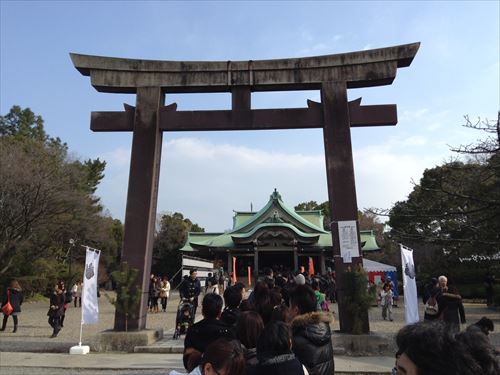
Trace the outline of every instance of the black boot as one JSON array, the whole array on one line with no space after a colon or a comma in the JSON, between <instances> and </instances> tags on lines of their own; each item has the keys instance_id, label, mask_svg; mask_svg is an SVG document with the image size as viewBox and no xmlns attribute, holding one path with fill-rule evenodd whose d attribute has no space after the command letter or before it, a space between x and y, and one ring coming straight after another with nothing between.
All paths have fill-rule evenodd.
<instances>
[{"instance_id":1,"label":"black boot","mask_svg":"<svg viewBox=\"0 0 500 375\"><path fill-rule=\"evenodd\" d=\"M61 328L64 327L63 325L65 317L65 315L62 315L61 319L60 317L60 326Z\"/></svg>"},{"instance_id":2,"label":"black boot","mask_svg":"<svg viewBox=\"0 0 500 375\"><path fill-rule=\"evenodd\" d=\"M14 326L13 333L16 333L17 332L18 322L18 317L14 315L13 316Z\"/></svg>"},{"instance_id":3,"label":"black boot","mask_svg":"<svg viewBox=\"0 0 500 375\"><path fill-rule=\"evenodd\" d=\"M8 315L4 315L3 318L2 326L0 330L0 331L4 331L5 330L8 318Z\"/></svg>"}]
</instances>

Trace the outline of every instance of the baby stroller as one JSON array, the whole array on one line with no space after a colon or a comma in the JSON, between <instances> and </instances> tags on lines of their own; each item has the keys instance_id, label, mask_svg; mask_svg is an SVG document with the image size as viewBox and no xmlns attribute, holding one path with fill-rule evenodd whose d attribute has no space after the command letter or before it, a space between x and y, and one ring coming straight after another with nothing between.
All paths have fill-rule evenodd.
<instances>
[{"instance_id":1,"label":"baby stroller","mask_svg":"<svg viewBox=\"0 0 500 375\"><path fill-rule=\"evenodd\" d=\"M176 325L174 334L173 339L176 339L183 334L186 334L187 330L194 322L194 305L190 299L183 298L180 302L178 308L176 318Z\"/></svg>"}]
</instances>

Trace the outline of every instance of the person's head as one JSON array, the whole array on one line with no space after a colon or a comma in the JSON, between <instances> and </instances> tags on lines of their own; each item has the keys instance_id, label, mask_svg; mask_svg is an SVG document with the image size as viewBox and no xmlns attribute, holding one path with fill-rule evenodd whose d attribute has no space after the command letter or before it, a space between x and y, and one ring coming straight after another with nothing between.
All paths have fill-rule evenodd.
<instances>
[{"instance_id":1,"label":"person's head","mask_svg":"<svg viewBox=\"0 0 500 375\"><path fill-rule=\"evenodd\" d=\"M398 333L396 337L396 342L399 350L402 354L397 361L398 374L414 375L425 374L430 374L455 375L453 374L471 375L477 373L478 366L469 354L460 343L456 341L450 330L440 321L433 322L420 322L403 327Z\"/></svg>"},{"instance_id":2,"label":"person's head","mask_svg":"<svg viewBox=\"0 0 500 375\"><path fill-rule=\"evenodd\" d=\"M209 279L210 278L212 277L212 273L210 271L208 274Z\"/></svg>"},{"instance_id":3,"label":"person's head","mask_svg":"<svg viewBox=\"0 0 500 375\"><path fill-rule=\"evenodd\" d=\"M268 277L272 278L273 276L273 270L271 268L267 267L264 270L264 274L267 278Z\"/></svg>"},{"instance_id":4,"label":"person's head","mask_svg":"<svg viewBox=\"0 0 500 375\"><path fill-rule=\"evenodd\" d=\"M202 302L202 313L205 318L209 318L214 319L219 318L222 310L223 302L222 298L218 294L210 293L205 295Z\"/></svg>"},{"instance_id":5,"label":"person's head","mask_svg":"<svg viewBox=\"0 0 500 375\"><path fill-rule=\"evenodd\" d=\"M474 322L474 326L477 326L485 335L489 335L490 330L492 333L494 330L494 324L492 320L486 317L482 317L480 320L475 323Z\"/></svg>"},{"instance_id":6,"label":"person's head","mask_svg":"<svg viewBox=\"0 0 500 375\"><path fill-rule=\"evenodd\" d=\"M442 275L441 277L440 275L438 279L439 287L443 289L448 287L447 286L448 280L446 276Z\"/></svg>"},{"instance_id":7,"label":"person's head","mask_svg":"<svg viewBox=\"0 0 500 375\"><path fill-rule=\"evenodd\" d=\"M434 277L432 278L431 279L430 284L433 288L434 287L438 286L438 279Z\"/></svg>"},{"instance_id":8,"label":"person's head","mask_svg":"<svg viewBox=\"0 0 500 375\"><path fill-rule=\"evenodd\" d=\"M193 280L197 278L197 269L194 269L190 270L190 276Z\"/></svg>"},{"instance_id":9,"label":"person's head","mask_svg":"<svg viewBox=\"0 0 500 375\"><path fill-rule=\"evenodd\" d=\"M229 286L224 292L224 302L227 308L232 308L232 309L236 308L240 305L242 298L241 290L235 286Z\"/></svg>"},{"instance_id":10,"label":"person's head","mask_svg":"<svg viewBox=\"0 0 500 375\"><path fill-rule=\"evenodd\" d=\"M242 295L242 300L245 296L246 290L245 286L242 282L238 282L234 284L234 287L238 288L240 291Z\"/></svg>"},{"instance_id":11,"label":"person's head","mask_svg":"<svg viewBox=\"0 0 500 375\"><path fill-rule=\"evenodd\" d=\"M319 283L317 279L313 279L311 283L311 288L314 290L319 290Z\"/></svg>"},{"instance_id":12,"label":"person's head","mask_svg":"<svg viewBox=\"0 0 500 375\"><path fill-rule=\"evenodd\" d=\"M16 280L12 280L10 284L10 288L19 290L23 290L22 289L18 281Z\"/></svg>"},{"instance_id":13,"label":"person's head","mask_svg":"<svg viewBox=\"0 0 500 375\"><path fill-rule=\"evenodd\" d=\"M258 355L266 354L274 356L291 353L291 338L290 327L286 323L278 321L274 321L268 323L264 328L257 341L257 346L256 346Z\"/></svg>"},{"instance_id":14,"label":"person's head","mask_svg":"<svg viewBox=\"0 0 500 375\"><path fill-rule=\"evenodd\" d=\"M264 324L261 315L254 311L244 311L239 317L237 321L236 328L236 336L240 341L247 349L251 349L256 347L258 338L264 328Z\"/></svg>"},{"instance_id":15,"label":"person's head","mask_svg":"<svg viewBox=\"0 0 500 375\"><path fill-rule=\"evenodd\" d=\"M470 354L478 366L480 366L481 371L476 371L477 374L494 375L500 374L500 363L497 361L496 356L495 349L486 336L480 329L474 329L472 330L468 329L457 334L456 337L457 343L464 347L464 351Z\"/></svg>"},{"instance_id":16,"label":"person's head","mask_svg":"<svg viewBox=\"0 0 500 375\"><path fill-rule=\"evenodd\" d=\"M208 345L202 356L200 366L202 375L237 375L245 372L245 361L242 349L235 341L229 341L223 338L216 340Z\"/></svg>"},{"instance_id":17,"label":"person's head","mask_svg":"<svg viewBox=\"0 0 500 375\"><path fill-rule=\"evenodd\" d=\"M55 294L56 293L59 294L63 292L63 290L61 288L59 283L56 283L54 286L53 290Z\"/></svg>"},{"instance_id":18,"label":"person's head","mask_svg":"<svg viewBox=\"0 0 500 375\"><path fill-rule=\"evenodd\" d=\"M316 297L314 292L309 285L297 285L291 292L289 298L291 309L297 314L304 314L310 312L316 311L317 303Z\"/></svg>"},{"instance_id":19,"label":"person's head","mask_svg":"<svg viewBox=\"0 0 500 375\"><path fill-rule=\"evenodd\" d=\"M163 276L163 281L166 282L168 281L168 276Z\"/></svg>"},{"instance_id":20,"label":"person's head","mask_svg":"<svg viewBox=\"0 0 500 375\"><path fill-rule=\"evenodd\" d=\"M305 278L303 274L300 273L294 277L295 284L298 285L305 285L306 281L305 282Z\"/></svg>"},{"instance_id":21,"label":"person's head","mask_svg":"<svg viewBox=\"0 0 500 375\"><path fill-rule=\"evenodd\" d=\"M383 290L386 292L390 290L390 285L387 283L386 282L383 286Z\"/></svg>"},{"instance_id":22,"label":"person's head","mask_svg":"<svg viewBox=\"0 0 500 375\"><path fill-rule=\"evenodd\" d=\"M284 304L279 304L281 305L274 306L270 319L270 321L283 321L281 322L289 323L292 319L293 318L292 313L290 308Z\"/></svg>"}]
</instances>

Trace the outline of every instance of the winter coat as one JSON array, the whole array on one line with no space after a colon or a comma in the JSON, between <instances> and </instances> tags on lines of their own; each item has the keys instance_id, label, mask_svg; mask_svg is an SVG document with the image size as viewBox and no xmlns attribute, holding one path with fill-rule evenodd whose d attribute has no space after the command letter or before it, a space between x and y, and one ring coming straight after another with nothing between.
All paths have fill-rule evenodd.
<instances>
[{"instance_id":1,"label":"winter coat","mask_svg":"<svg viewBox=\"0 0 500 375\"><path fill-rule=\"evenodd\" d=\"M239 317L241 314L240 310L237 308L225 308L222 313L221 316L220 320L230 326L235 326Z\"/></svg>"},{"instance_id":2,"label":"winter coat","mask_svg":"<svg viewBox=\"0 0 500 375\"><path fill-rule=\"evenodd\" d=\"M466 323L464 307L463 306L462 300L460 295L446 292L445 292L437 297L438 306L439 310L439 318L448 324L452 325L458 331L460 323Z\"/></svg>"},{"instance_id":3,"label":"winter coat","mask_svg":"<svg viewBox=\"0 0 500 375\"><path fill-rule=\"evenodd\" d=\"M60 317L64 315L64 311L65 297L63 293L59 294L57 293L53 293L50 297L50 303L49 310L47 314L47 316L54 318L56 317Z\"/></svg>"},{"instance_id":4,"label":"winter coat","mask_svg":"<svg viewBox=\"0 0 500 375\"><path fill-rule=\"evenodd\" d=\"M324 312L312 312L296 316L292 321L291 325L292 329L292 349L300 362L305 365L310 375L329 375L334 373L334 368L333 347L331 337L331 330L329 325L332 320L332 316Z\"/></svg>"},{"instance_id":5,"label":"winter coat","mask_svg":"<svg viewBox=\"0 0 500 375\"><path fill-rule=\"evenodd\" d=\"M205 318L191 326L188 330L186 334L184 345L185 348L193 348L203 353L208 345L212 342L222 337L230 339L235 339L234 335L231 329L231 327L217 319L209 319Z\"/></svg>"},{"instance_id":6,"label":"winter coat","mask_svg":"<svg viewBox=\"0 0 500 375\"><path fill-rule=\"evenodd\" d=\"M169 282L170 281L162 281L161 284L160 293L160 297L163 298L169 298L169 294L171 286Z\"/></svg>"},{"instance_id":7,"label":"winter coat","mask_svg":"<svg viewBox=\"0 0 500 375\"><path fill-rule=\"evenodd\" d=\"M303 375L304 371L302 365L293 353L292 353L273 356L258 355L259 363L255 366L251 366L247 367L247 375Z\"/></svg>"},{"instance_id":8,"label":"winter coat","mask_svg":"<svg viewBox=\"0 0 500 375\"><path fill-rule=\"evenodd\" d=\"M12 305L13 309L12 315L13 314L22 312L21 311L21 306L23 302L23 295L21 291L21 290L14 288L7 288L7 290L5 291L3 296L1 305L2 307L7 304L8 300L8 291L10 291L10 304Z\"/></svg>"},{"instance_id":9,"label":"winter coat","mask_svg":"<svg viewBox=\"0 0 500 375\"><path fill-rule=\"evenodd\" d=\"M247 369L252 366L256 366L258 363L256 348L247 349L242 345L244 351L245 363L246 361Z\"/></svg>"},{"instance_id":10,"label":"winter coat","mask_svg":"<svg viewBox=\"0 0 500 375\"><path fill-rule=\"evenodd\" d=\"M193 298L196 302L198 297L201 291L201 284L199 280L197 278L193 280L191 277L189 277L183 281L180 288L180 294L181 298Z\"/></svg>"}]
</instances>

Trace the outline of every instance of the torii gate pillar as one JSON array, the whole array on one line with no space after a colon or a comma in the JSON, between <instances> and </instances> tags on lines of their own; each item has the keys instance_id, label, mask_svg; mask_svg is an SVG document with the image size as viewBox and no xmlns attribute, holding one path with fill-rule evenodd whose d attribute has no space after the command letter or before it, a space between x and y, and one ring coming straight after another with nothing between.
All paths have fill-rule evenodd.
<instances>
[{"instance_id":1,"label":"torii gate pillar","mask_svg":"<svg viewBox=\"0 0 500 375\"><path fill-rule=\"evenodd\" d=\"M145 286L149 285L156 215L162 140L162 133L159 129L159 120L157 115L164 104L165 96L159 87L142 87L137 89L135 114L128 189L122 255L122 261L126 261L130 266L139 270L138 275L140 285ZM141 330L146 328L148 288L141 287L141 302L135 318L128 319L128 329L135 330ZM125 316L117 310L115 314L114 330L125 331ZM139 252L138 249L145 249Z\"/></svg>"},{"instance_id":2,"label":"torii gate pillar","mask_svg":"<svg viewBox=\"0 0 500 375\"><path fill-rule=\"evenodd\" d=\"M358 212L355 185L351 138L349 113L346 81L323 83L321 90L321 99L323 108L324 122L323 132L324 138L328 192L331 217L330 229L334 240L332 241L337 279L337 299L339 311L339 317L349 317L344 300L345 292L341 277L346 267L341 256L340 244L338 238L338 221L355 221L358 226ZM353 319L339 319L340 332L351 332ZM352 257L352 263L347 265L354 267L362 266L362 257ZM368 331L368 313L363 318L364 331ZM357 228L358 244L360 243L359 228Z\"/></svg>"}]
</instances>

